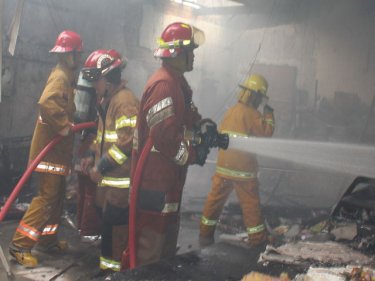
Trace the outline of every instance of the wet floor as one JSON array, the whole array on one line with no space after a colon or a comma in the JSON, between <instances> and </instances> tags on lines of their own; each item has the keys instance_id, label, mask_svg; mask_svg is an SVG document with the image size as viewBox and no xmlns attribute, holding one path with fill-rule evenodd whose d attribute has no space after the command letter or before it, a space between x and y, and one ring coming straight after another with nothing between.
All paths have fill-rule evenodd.
<instances>
[{"instance_id":1,"label":"wet floor","mask_svg":"<svg viewBox=\"0 0 375 281\"><path fill-rule=\"evenodd\" d=\"M217 243L200 251L198 243L198 235L200 212L183 212L181 218L181 227L179 236L177 257L170 260L163 261L134 270L113 275L111 280L211 280L240 280L242 276L253 270L278 273L287 270L279 266L275 268L262 268L257 265L259 254L265 248L249 249L225 243L219 241L219 236L224 233L229 233L234 230L240 230L241 218L238 213L241 210L234 205L229 205L223 214L223 222L231 220L231 224L219 224L216 236ZM38 249L34 251L40 262L40 266L34 269L25 269L14 262L8 253L8 244L18 224L18 220L4 222L0 224L0 243L8 260L16 281L26 281L30 280L39 281L66 281L105 280L103 279L93 279L98 270L99 243L82 243L78 234L68 223L63 222L59 235L70 243L70 248L65 252L44 252ZM0 280L7 280L4 270L0 269Z\"/></svg>"}]
</instances>

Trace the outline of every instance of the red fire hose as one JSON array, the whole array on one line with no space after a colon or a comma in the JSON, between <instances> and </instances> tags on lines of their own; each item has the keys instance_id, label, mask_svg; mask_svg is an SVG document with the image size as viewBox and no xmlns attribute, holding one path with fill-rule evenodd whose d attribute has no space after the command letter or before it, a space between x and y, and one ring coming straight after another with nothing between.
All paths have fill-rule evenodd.
<instances>
[{"instance_id":1,"label":"red fire hose","mask_svg":"<svg viewBox=\"0 0 375 281\"><path fill-rule=\"evenodd\" d=\"M125 257L122 261L122 265L123 269L127 269L126 268L129 263L130 269L136 268L136 218L137 200L138 190L143 170L143 167L151 149L153 145L152 137L149 137L143 149L138 161L134 174L132 181L132 189L130 197L129 208L129 242L128 251L125 251Z\"/></svg>"},{"instance_id":2,"label":"red fire hose","mask_svg":"<svg viewBox=\"0 0 375 281\"><path fill-rule=\"evenodd\" d=\"M30 176L33 171L41 161L55 145L59 143L64 136L57 135L39 154L31 163L28 167L15 187L7 200L5 204L1 209L0 214L0 222L2 222L9 209L11 205L18 195L23 186ZM73 132L77 132L87 128L95 127L97 123L93 122L88 122L86 123L82 123L75 125L73 125L72 130Z\"/></svg>"}]
</instances>

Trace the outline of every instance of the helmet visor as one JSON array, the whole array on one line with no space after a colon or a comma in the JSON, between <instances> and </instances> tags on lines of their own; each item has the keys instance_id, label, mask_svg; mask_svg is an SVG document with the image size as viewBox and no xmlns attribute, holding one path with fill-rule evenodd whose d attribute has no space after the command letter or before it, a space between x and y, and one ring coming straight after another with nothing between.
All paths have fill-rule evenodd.
<instances>
[{"instance_id":1,"label":"helmet visor","mask_svg":"<svg viewBox=\"0 0 375 281\"><path fill-rule=\"evenodd\" d=\"M192 30L192 40L195 47L196 48L202 45L205 41L205 36L204 32L200 29L193 26L191 26Z\"/></svg>"}]
</instances>

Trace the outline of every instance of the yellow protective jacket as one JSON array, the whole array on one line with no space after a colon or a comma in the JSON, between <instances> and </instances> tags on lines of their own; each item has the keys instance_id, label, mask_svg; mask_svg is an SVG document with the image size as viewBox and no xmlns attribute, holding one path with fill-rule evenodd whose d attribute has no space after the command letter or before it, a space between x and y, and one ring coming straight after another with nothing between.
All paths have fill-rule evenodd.
<instances>
[{"instance_id":1,"label":"yellow protective jacket","mask_svg":"<svg viewBox=\"0 0 375 281\"><path fill-rule=\"evenodd\" d=\"M97 137L93 147L95 152L95 161L97 165L102 157L107 157L116 167L104 175L100 183L99 181L96 198L96 203L99 207L103 207L104 201L106 200L105 195L108 189L104 187L113 187L109 199L111 203L119 207L126 207L128 202L124 198L123 189L129 190L130 180L131 155L133 138L136 122L136 118L139 108L139 101L131 91L123 85L120 85L118 89L111 98L107 106L107 110L103 109L100 115L98 126Z\"/></svg>"},{"instance_id":2,"label":"yellow protective jacket","mask_svg":"<svg viewBox=\"0 0 375 281\"><path fill-rule=\"evenodd\" d=\"M62 64L58 64L52 71L49 77L43 92L38 103L39 105L39 113L31 145L29 159L29 163L34 160L44 147L62 130L68 126L73 122L73 115L75 111L73 88L74 80L73 71ZM73 133L68 136L63 138L61 142L54 147L36 168L35 171L63 175L67 175L70 169L72 159L73 139Z\"/></svg>"},{"instance_id":3,"label":"yellow protective jacket","mask_svg":"<svg viewBox=\"0 0 375 281\"><path fill-rule=\"evenodd\" d=\"M241 102L239 102L229 109L226 113L223 120L220 125L219 130L222 133L228 133L231 138L240 136L245 137L255 136L258 137L268 137L272 136L274 129L274 117L272 113L269 113L264 116L251 105L247 105ZM225 150L220 149L218 155L216 173L221 176L228 179L243 180L247 180L256 179L258 170L258 163L255 155L231 149Z\"/></svg>"}]
</instances>

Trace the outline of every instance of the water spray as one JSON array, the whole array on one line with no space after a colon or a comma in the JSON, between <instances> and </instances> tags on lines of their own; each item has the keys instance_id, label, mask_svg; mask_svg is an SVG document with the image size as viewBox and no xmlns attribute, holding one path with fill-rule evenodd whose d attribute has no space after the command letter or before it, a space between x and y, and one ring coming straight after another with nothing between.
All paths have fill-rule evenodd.
<instances>
[{"instance_id":1,"label":"water spray","mask_svg":"<svg viewBox=\"0 0 375 281\"><path fill-rule=\"evenodd\" d=\"M375 178L375 147L366 145L339 143L320 142L297 140L276 139L247 137L238 137L234 138L230 138L229 149L234 149L259 155L304 165L332 171Z\"/></svg>"}]
</instances>

